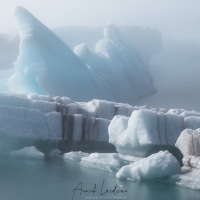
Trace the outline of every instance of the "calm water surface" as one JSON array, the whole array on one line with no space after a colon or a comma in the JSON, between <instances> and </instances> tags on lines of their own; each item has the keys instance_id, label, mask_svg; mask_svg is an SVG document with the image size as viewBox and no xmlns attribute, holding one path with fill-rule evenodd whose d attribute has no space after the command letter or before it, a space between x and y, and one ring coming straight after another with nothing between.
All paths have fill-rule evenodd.
<instances>
[{"instance_id":1,"label":"calm water surface","mask_svg":"<svg viewBox=\"0 0 200 200\"><path fill-rule=\"evenodd\" d=\"M29 160L10 158L0 157L0 200L71 200L72 198L76 200L94 199L131 200L155 200L159 199L164 200L200 200L200 191L195 191L168 184L155 182L134 182L120 181L115 178L115 174L103 171L83 167L78 163L70 161L63 161L58 159L44 160ZM114 189L117 183L117 190L120 190L120 193L112 193L106 192ZM84 192L83 190L87 190L89 192Z\"/></svg>"}]
</instances>

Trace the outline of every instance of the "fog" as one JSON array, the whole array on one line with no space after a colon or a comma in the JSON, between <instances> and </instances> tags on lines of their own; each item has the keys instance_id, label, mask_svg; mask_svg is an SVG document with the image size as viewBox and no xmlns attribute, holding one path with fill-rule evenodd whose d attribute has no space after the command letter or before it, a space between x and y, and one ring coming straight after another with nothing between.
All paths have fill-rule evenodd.
<instances>
[{"instance_id":1,"label":"fog","mask_svg":"<svg viewBox=\"0 0 200 200\"><path fill-rule=\"evenodd\" d=\"M52 29L72 50L75 46L81 43L86 43L92 49L96 43L102 38L102 26L110 22L117 24L122 30L128 34L139 51L149 68L152 74L155 86L158 90L157 94L141 99L137 102L133 102L134 105L145 105L157 107L194 109L200 111L200 92L199 87L200 81L199 77L200 69L200 27L199 23L200 15L199 8L200 4L200 0L166 0L83 0L75 0L71 1L67 0L51 0L51 4L46 0L41 1L37 0L32 1L22 0L18 0L6 1L0 0L0 69L13 67L12 63L16 60L18 53L19 39L12 12L13 8L18 4L26 8L48 27Z\"/></svg>"},{"instance_id":2,"label":"fog","mask_svg":"<svg viewBox=\"0 0 200 200\"><path fill-rule=\"evenodd\" d=\"M12 13L13 8L17 5L20 5L26 8L41 20L49 27L51 28L67 26L101 26L111 22L124 26L131 25L147 26L159 28L164 37L181 38L185 39L188 38L199 38L200 27L198 20L200 16L199 8L200 4L199 0L166 0L108 0L58 0L51 0L51 3L47 0L12 0L10 1L0 0L0 33L3 33L11 31L16 31L14 20Z\"/></svg>"}]
</instances>

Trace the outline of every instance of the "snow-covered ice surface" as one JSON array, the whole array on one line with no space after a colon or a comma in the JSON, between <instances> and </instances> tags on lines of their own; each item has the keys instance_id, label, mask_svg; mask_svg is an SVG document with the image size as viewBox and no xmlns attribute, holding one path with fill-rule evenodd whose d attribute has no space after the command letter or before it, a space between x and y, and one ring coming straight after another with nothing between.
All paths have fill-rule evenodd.
<instances>
[{"instance_id":1,"label":"snow-covered ice surface","mask_svg":"<svg viewBox=\"0 0 200 200\"><path fill-rule=\"evenodd\" d=\"M145 180L149 180L161 177L163 177L181 173L181 169L180 165L178 161L172 154L167 151L161 151L159 152L132 164L125 166L124 166L117 172L116 177L120 179Z\"/></svg>"},{"instance_id":2,"label":"snow-covered ice surface","mask_svg":"<svg viewBox=\"0 0 200 200\"><path fill-rule=\"evenodd\" d=\"M86 45L79 45L72 52L68 46L51 31L24 8L20 7L16 7L15 11L15 15L20 35L20 53L14 65L14 72L7 82L8 90L19 93L27 93L48 94L52 96L60 95L61 96L67 96L77 101L87 101L95 98L115 101L120 102L127 102L132 103L136 98L154 93L156 91L153 85L153 81L148 70L128 36L112 24L105 26L104 31L104 38L96 44L94 52L88 49Z\"/></svg>"}]
</instances>

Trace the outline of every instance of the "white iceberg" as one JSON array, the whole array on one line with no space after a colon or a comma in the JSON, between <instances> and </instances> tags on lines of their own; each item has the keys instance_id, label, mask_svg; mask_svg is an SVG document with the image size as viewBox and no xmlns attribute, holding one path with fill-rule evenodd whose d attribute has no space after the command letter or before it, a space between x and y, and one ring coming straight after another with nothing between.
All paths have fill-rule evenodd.
<instances>
[{"instance_id":1,"label":"white iceberg","mask_svg":"<svg viewBox=\"0 0 200 200\"><path fill-rule=\"evenodd\" d=\"M159 152L132 164L125 166L124 166L117 172L116 177L120 179L144 180L149 180L163 177L168 176L175 174L179 174L181 173L181 169L180 165L178 161L172 154L167 151L161 151Z\"/></svg>"}]
</instances>

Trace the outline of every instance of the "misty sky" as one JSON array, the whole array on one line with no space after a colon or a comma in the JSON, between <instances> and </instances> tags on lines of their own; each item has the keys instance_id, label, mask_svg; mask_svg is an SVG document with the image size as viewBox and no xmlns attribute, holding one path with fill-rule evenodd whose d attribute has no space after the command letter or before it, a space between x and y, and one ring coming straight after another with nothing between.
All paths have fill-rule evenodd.
<instances>
[{"instance_id":1,"label":"misty sky","mask_svg":"<svg viewBox=\"0 0 200 200\"><path fill-rule=\"evenodd\" d=\"M3 33L11 31L16 31L13 14L12 15L13 9L16 5L20 5L26 8L50 28L55 27L76 25L87 26L101 26L113 21L118 25L137 25L155 27L159 28L161 30L165 37L180 38L194 38L192 39L200 38L200 0L0 0L0 33Z\"/></svg>"}]
</instances>

